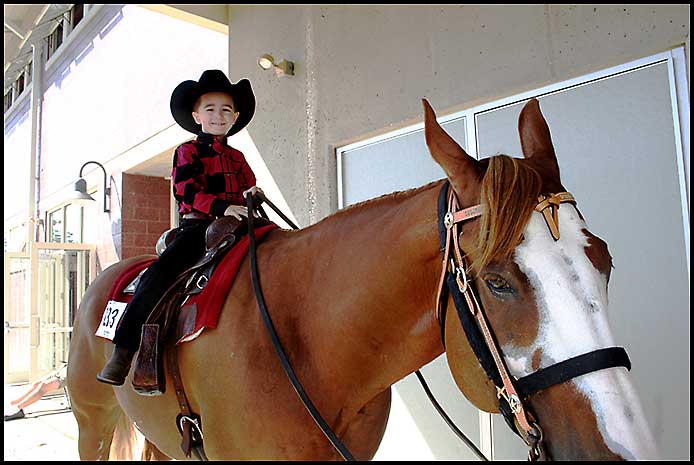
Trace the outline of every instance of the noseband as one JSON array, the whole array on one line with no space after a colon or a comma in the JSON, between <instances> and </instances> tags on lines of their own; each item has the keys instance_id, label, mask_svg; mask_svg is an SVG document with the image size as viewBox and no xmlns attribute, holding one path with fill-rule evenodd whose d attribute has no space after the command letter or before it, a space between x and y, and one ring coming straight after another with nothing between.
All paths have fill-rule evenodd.
<instances>
[{"instance_id":1,"label":"noseband","mask_svg":"<svg viewBox=\"0 0 694 465\"><path fill-rule=\"evenodd\" d=\"M438 199L439 236L443 261L442 272L439 281L436 303L437 318L441 329L441 338L445 348L445 327L447 292L451 293L459 319L469 342L486 374L496 387L500 410L511 429L523 439L530 448L528 460L548 459L543 443L543 431L526 403L529 396L549 387L588 373L608 368L623 366L630 370L631 364L626 351L620 347L599 349L555 364L518 379L511 376L478 298L472 282L468 277L466 265L459 245L460 223L478 217L484 213L484 207L479 205L458 211L458 201L449 183L445 181ZM535 210L541 212L555 241L559 240L558 211L561 203L575 203L573 196L567 192L540 196Z\"/></svg>"}]
</instances>

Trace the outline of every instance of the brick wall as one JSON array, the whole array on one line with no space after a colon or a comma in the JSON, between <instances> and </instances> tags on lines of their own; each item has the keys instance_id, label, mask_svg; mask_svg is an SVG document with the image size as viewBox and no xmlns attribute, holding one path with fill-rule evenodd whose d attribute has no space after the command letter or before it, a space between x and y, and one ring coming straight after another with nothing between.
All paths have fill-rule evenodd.
<instances>
[{"instance_id":1,"label":"brick wall","mask_svg":"<svg viewBox=\"0 0 694 465\"><path fill-rule=\"evenodd\" d=\"M120 233L121 259L124 259L145 254L154 254L156 242L162 233L170 228L170 203L171 189L169 180L162 178L123 173L121 186L122 198ZM115 242L117 231L113 231Z\"/></svg>"}]
</instances>

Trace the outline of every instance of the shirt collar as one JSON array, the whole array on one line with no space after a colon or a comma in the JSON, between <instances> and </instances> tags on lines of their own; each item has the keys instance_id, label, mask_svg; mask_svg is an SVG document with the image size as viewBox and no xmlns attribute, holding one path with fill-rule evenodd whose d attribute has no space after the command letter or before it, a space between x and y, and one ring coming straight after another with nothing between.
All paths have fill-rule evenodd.
<instances>
[{"instance_id":1,"label":"shirt collar","mask_svg":"<svg viewBox=\"0 0 694 465\"><path fill-rule=\"evenodd\" d=\"M227 137L220 138L216 137L211 134L200 131L197 136L198 143L199 142L207 145L211 145L213 148L217 148L219 152L222 149L227 146Z\"/></svg>"}]
</instances>

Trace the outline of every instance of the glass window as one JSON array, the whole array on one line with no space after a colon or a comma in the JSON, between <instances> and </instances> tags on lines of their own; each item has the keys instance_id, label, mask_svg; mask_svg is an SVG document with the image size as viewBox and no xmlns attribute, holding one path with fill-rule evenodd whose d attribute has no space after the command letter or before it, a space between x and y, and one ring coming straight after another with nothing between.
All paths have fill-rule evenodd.
<instances>
[{"instance_id":1,"label":"glass window","mask_svg":"<svg viewBox=\"0 0 694 465\"><path fill-rule=\"evenodd\" d=\"M10 87L10 90L5 94L4 95L4 111L7 111L12 105L13 101L12 96L12 91Z\"/></svg>"},{"instance_id":2,"label":"glass window","mask_svg":"<svg viewBox=\"0 0 694 465\"><path fill-rule=\"evenodd\" d=\"M82 206L71 204L65 207L65 242L76 243L82 242L82 237L83 213Z\"/></svg>"},{"instance_id":3,"label":"glass window","mask_svg":"<svg viewBox=\"0 0 694 465\"><path fill-rule=\"evenodd\" d=\"M48 42L47 51L47 60L50 58L62 43L63 39L63 26L61 20L56 28L47 38L47 44Z\"/></svg>"},{"instance_id":4,"label":"glass window","mask_svg":"<svg viewBox=\"0 0 694 465\"><path fill-rule=\"evenodd\" d=\"M22 224L11 228L7 231L5 231L4 242L4 252L20 252L24 249L26 242L27 238L26 223L22 223Z\"/></svg>"},{"instance_id":5,"label":"glass window","mask_svg":"<svg viewBox=\"0 0 694 465\"><path fill-rule=\"evenodd\" d=\"M21 95L25 87L25 80L24 73L21 73L17 81L17 95Z\"/></svg>"},{"instance_id":6,"label":"glass window","mask_svg":"<svg viewBox=\"0 0 694 465\"><path fill-rule=\"evenodd\" d=\"M88 243L95 243L97 240L97 230L98 222L93 220L97 215L96 202L90 202L85 205L73 204L69 204L53 211L48 212L47 217L47 242ZM89 195L95 195L94 191Z\"/></svg>"},{"instance_id":7,"label":"glass window","mask_svg":"<svg viewBox=\"0 0 694 465\"><path fill-rule=\"evenodd\" d=\"M82 242L95 244L98 238L97 229L99 222L95 220L98 218L99 211L97 208L97 202L90 202L82 207L82 230L83 234L82 238ZM91 192L89 195L96 196L96 192Z\"/></svg>"},{"instance_id":8,"label":"glass window","mask_svg":"<svg viewBox=\"0 0 694 465\"><path fill-rule=\"evenodd\" d=\"M74 4L74 5L71 11L71 23L73 30L77 25L82 19L84 15L84 4Z\"/></svg>"},{"instance_id":9,"label":"glass window","mask_svg":"<svg viewBox=\"0 0 694 465\"><path fill-rule=\"evenodd\" d=\"M64 237L63 233L64 229L63 227L64 223L64 214L63 207L48 214L48 242L62 242Z\"/></svg>"}]
</instances>

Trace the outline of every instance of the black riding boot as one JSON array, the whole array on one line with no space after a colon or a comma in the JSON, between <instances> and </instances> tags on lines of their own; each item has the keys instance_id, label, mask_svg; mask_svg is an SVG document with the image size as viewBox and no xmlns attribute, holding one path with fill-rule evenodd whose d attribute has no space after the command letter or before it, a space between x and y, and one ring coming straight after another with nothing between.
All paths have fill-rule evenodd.
<instances>
[{"instance_id":1,"label":"black riding boot","mask_svg":"<svg viewBox=\"0 0 694 465\"><path fill-rule=\"evenodd\" d=\"M136 352L115 345L113 355L101 371L96 377L98 381L118 386L123 385L131 366L132 361Z\"/></svg>"}]
</instances>

